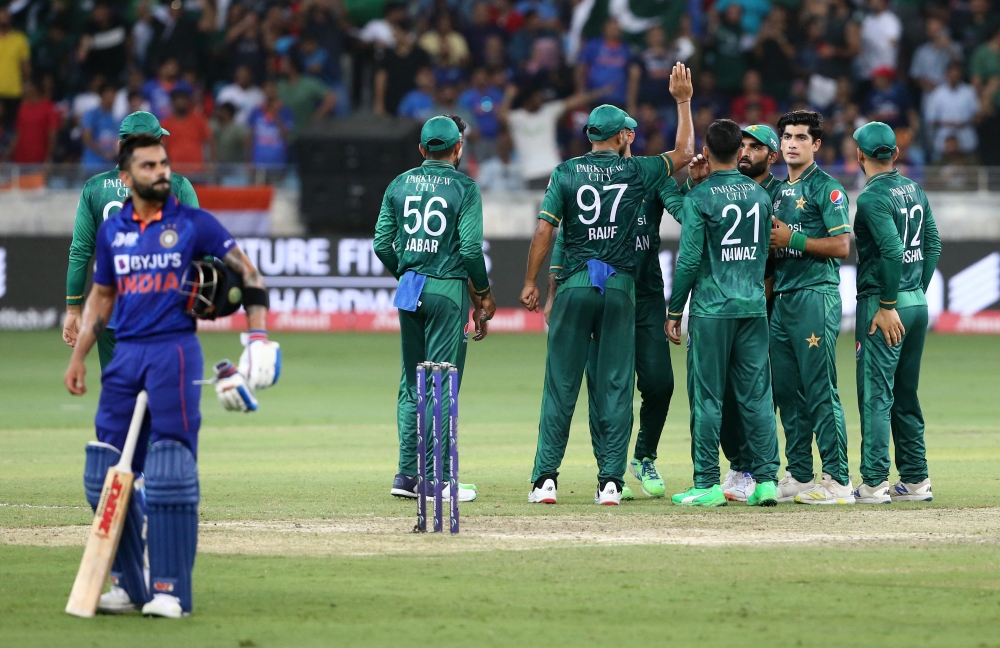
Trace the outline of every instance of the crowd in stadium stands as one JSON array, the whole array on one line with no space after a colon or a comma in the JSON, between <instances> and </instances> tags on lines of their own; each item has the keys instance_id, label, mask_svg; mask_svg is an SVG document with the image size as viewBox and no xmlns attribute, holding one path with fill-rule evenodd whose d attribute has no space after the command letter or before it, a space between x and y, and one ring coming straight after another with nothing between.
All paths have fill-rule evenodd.
<instances>
[{"instance_id":1,"label":"crowd in stadium stands","mask_svg":"<svg viewBox=\"0 0 1000 648\"><path fill-rule=\"evenodd\" d=\"M693 109L699 151L706 128L715 118L730 117L742 124L773 123L782 111L812 107L827 118L820 163L847 173L857 170L851 132L869 119L889 123L897 132L903 166L999 164L1000 121L1000 0L565 0L351 0L175 0L163 4L146 0L13 0L0 13L0 160L15 163L78 162L95 172L112 166L122 117L138 109L153 111L172 135L165 141L175 167L194 173L215 163L250 163L258 168L279 169L294 158L295 137L311 122L344 118L359 110L420 121L436 114L459 114L469 125L466 169L487 188L543 187L556 163L588 149L580 128L590 107L607 101L626 109L640 122L633 151L648 153L672 148L677 115L667 82L675 60L693 68L696 87Z\"/></svg>"}]
</instances>

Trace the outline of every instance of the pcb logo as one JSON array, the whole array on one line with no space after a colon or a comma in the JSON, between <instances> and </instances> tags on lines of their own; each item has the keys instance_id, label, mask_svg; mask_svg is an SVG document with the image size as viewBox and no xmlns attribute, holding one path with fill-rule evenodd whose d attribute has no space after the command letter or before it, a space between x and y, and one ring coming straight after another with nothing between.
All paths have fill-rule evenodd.
<instances>
[{"instance_id":1,"label":"pcb logo","mask_svg":"<svg viewBox=\"0 0 1000 648\"><path fill-rule=\"evenodd\" d=\"M843 204L845 197L843 192L835 189L830 194L830 201L835 205L839 205Z\"/></svg>"}]
</instances>

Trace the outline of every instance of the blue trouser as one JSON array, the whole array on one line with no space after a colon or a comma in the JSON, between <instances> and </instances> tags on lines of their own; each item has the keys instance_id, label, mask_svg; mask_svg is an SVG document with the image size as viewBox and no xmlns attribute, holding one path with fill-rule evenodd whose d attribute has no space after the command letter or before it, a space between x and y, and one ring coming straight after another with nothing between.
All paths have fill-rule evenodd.
<instances>
[{"instance_id":1,"label":"blue trouser","mask_svg":"<svg viewBox=\"0 0 1000 648\"><path fill-rule=\"evenodd\" d=\"M194 561L199 493L196 462L197 440L201 419L199 407L201 387L194 382L203 378L203 361L200 345L195 335L186 333L158 336L141 340L119 340L112 360L102 373L102 392L95 422L99 441L120 450L124 445L138 393L145 388L149 397L148 409L136 447L133 468L136 473L145 472L150 570L149 594L166 593L179 597L183 610L191 611L191 571Z\"/></svg>"}]
</instances>

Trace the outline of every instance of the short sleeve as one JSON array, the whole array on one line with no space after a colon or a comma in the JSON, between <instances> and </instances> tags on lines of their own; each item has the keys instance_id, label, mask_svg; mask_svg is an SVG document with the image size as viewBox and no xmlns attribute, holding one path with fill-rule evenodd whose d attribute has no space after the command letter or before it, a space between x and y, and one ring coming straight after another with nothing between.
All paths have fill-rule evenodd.
<instances>
[{"instance_id":1,"label":"short sleeve","mask_svg":"<svg viewBox=\"0 0 1000 648\"><path fill-rule=\"evenodd\" d=\"M838 182L832 180L821 186L822 194L815 197L819 204L819 209L829 236L836 236L851 232L849 216L849 200L843 186Z\"/></svg>"},{"instance_id":2,"label":"short sleeve","mask_svg":"<svg viewBox=\"0 0 1000 648\"><path fill-rule=\"evenodd\" d=\"M105 221L98 230L96 238L95 253L95 268L93 280L95 284L107 286L114 285L115 281L115 275L114 260L108 240L107 235L109 231L108 222L110 221Z\"/></svg>"},{"instance_id":3,"label":"short sleeve","mask_svg":"<svg viewBox=\"0 0 1000 648\"><path fill-rule=\"evenodd\" d=\"M199 210L191 214L196 232L195 255L211 255L220 259L224 258L227 253L235 247L235 241L232 236L213 215L203 210Z\"/></svg>"},{"instance_id":4,"label":"short sleeve","mask_svg":"<svg viewBox=\"0 0 1000 648\"><path fill-rule=\"evenodd\" d=\"M559 172L557 168L551 175L542 203L538 218L547 222L558 228L563 218L563 204L558 177Z\"/></svg>"}]
</instances>

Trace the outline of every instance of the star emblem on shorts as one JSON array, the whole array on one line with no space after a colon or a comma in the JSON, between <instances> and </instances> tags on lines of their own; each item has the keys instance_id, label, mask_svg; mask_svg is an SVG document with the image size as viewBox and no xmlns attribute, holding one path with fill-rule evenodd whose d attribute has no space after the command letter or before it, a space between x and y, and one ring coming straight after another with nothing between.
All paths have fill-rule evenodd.
<instances>
[{"instance_id":1,"label":"star emblem on shorts","mask_svg":"<svg viewBox=\"0 0 1000 648\"><path fill-rule=\"evenodd\" d=\"M799 197L801 198L796 199L796 209L803 209L807 201L804 197Z\"/></svg>"},{"instance_id":2,"label":"star emblem on shorts","mask_svg":"<svg viewBox=\"0 0 1000 648\"><path fill-rule=\"evenodd\" d=\"M811 336L805 340L809 343L809 348L814 347L818 347L819 343L822 338L817 336L813 333L811 333Z\"/></svg>"}]
</instances>

